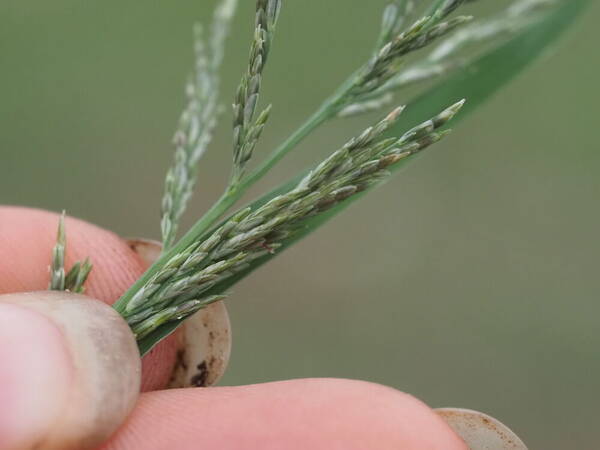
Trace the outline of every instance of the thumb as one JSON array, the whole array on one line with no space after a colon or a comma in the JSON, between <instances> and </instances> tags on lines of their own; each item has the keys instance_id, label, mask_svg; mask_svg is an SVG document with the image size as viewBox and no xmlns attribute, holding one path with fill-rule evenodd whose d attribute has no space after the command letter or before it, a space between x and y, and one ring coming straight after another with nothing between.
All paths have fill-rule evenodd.
<instances>
[{"instance_id":1,"label":"thumb","mask_svg":"<svg viewBox=\"0 0 600 450\"><path fill-rule=\"evenodd\" d=\"M135 341L127 325L113 309L99 301L68 293L45 291L0 296L0 433L0 448L5 450L56 449L66 450L95 448L108 438L125 419L133 407L138 396L141 376L140 359Z\"/></svg>"}]
</instances>

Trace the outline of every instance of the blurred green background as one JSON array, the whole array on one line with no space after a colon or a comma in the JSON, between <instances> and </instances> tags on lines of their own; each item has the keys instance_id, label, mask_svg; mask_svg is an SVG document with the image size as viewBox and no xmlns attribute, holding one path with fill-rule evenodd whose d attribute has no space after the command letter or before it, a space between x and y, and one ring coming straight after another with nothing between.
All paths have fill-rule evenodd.
<instances>
[{"instance_id":1,"label":"blurred green background","mask_svg":"<svg viewBox=\"0 0 600 450\"><path fill-rule=\"evenodd\" d=\"M239 285L229 303L235 334L233 359L223 384L250 383L297 377L352 377L387 384L420 397L433 406L460 406L483 410L509 423L533 449L596 449L598 439L600 279L598 275L600 162L596 137L599 66L598 52L600 5L596 3L555 51L544 58L456 130L451 137L411 165L382 188ZM182 86L191 64L191 25L196 18L207 18L215 2L203 0L156 1L3 0L0 5L0 146L2 150L1 202L67 211L126 236L158 237L159 205L164 173L171 160L170 140L182 103ZM274 50L265 80L264 101L274 102L274 114L255 158L259 158L283 139L369 53L385 0L304 0L285 2ZM261 184L255 195L319 159L361 128L370 118L337 121L320 130ZM220 193L229 172L230 132L227 116L200 168L200 182L185 224L190 225ZM253 1L242 1L223 72L223 100L228 104L245 63L252 25Z\"/></svg>"}]
</instances>

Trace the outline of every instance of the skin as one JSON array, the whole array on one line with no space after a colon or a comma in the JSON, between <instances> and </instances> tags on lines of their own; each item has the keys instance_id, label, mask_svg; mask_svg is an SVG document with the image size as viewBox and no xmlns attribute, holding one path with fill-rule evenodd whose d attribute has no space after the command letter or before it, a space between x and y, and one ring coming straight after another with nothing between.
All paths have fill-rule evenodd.
<instances>
[{"instance_id":1,"label":"skin","mask_svg":"<svg viewBox=\"0 0 600 450\"><path fill-rule=\"evenodd\" d=\"M18 430L6 425L0 434L0 449L31 448L50 450L72 450L93 449L103 444L123 423L136 405L140 394L141 366L137 344L128 325L114 309L99 300L72 293L46 290L31 292L0 295L0 318L4 349L20 346L19 351L6 351L7 358L17 356L12 365L5 366L3 372L13 376L7 380L13 387L3 405L5 413L4 418L22 427ZM25 377L27 383L18 381L20 377ZM32 326L36 331L30 335Z\"/></svg>"},{"instance_id":2,"label":"skin","mask_svg":"<svg viewBox=\"0 0 600 450\"><path fill-rule=\"evenodd\" d=\"M246 386L171 390L160 390L167 382L174 359L174 342L168 339L143 360L142 394L131 416L102 448L106 450L213 449L355 450L380 449L466 450L466 446L441 418L423 403L412 396L387 387L366 382L336 379L302 379ZM68 381L76 375L68 351L70 344L54 325L22 307L0 308L0 399L4 400L0 413L0 448L10 449L8 442L26 442L32 433L43 434L69 405L73 387ZM48 270L50 251L54 244L58 216L52 213L18 207L0 207L0 254L12 256L0 259L0 293L22 292L46 289L49 277ZM112 304L143 271L144 264L117 235L70 217L67 222L67 268L76 260L90 256L94 265L87 287L87 295Z\"/></svg>"}]
</instances>

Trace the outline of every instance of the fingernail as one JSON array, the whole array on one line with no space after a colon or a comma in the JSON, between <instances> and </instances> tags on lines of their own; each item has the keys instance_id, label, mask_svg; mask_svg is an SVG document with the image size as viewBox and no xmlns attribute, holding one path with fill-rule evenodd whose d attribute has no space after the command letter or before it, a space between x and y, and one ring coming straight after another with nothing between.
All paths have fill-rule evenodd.
<instances>
[{"instance_id":1,"label":"fingernail","mask_svg":"<svg viewBox=\"0 0 600 450\"><path fill-rule=\"evenodd\" d=\"M496 419L490 416L480 412L466 409L454 408L441 408L435 410L465 442L470 450L527 450L527 447L517 435L505 425Z\"/></svg>"}]
</instances>

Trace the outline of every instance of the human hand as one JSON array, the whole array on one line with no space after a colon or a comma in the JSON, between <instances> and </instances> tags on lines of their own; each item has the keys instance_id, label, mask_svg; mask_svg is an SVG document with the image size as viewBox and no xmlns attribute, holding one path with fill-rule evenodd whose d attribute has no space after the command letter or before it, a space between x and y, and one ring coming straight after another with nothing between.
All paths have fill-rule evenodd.
<instances>
[{"instance_id":1,"label":"human hand","mask_svg":"<svg viewBox=\"0 0 600 450\"><path fill-rule=\"evenodd\" d=\"M166 386L176 359L175 337L169 337L143 359L142 394L129 418L101 448L107 450L217 449L222 450L267 449L290 450L438 449L449 450L467 449L466 445L435 412L414 397L387 387L365 382L335 379L304 379L245 386L161 390ZM75 371L86 372L87 367L74 368L68 356L71 345L50 322L41 325L38 314L25 308L12 309L10 315L0 302L0 450L35 449L50 450L43 443L61 421L61 413L78 394L75 385L59 386L64 375ZM0 283L0 294L46 290L49 281L48 264L54 242L58 216L44 211L11 207L0 207ZM90 256L94 267L86 285L86 294L111 305L144 270L144 264L122 239L111 233L84 222L68 218L66 223L68 231L67 268L75 261Z\"/></svg>"}]
</instances>

